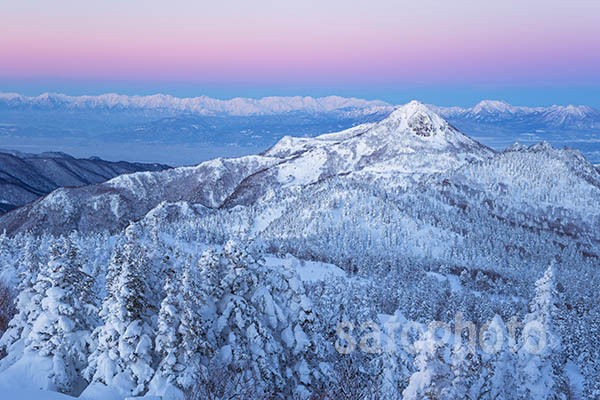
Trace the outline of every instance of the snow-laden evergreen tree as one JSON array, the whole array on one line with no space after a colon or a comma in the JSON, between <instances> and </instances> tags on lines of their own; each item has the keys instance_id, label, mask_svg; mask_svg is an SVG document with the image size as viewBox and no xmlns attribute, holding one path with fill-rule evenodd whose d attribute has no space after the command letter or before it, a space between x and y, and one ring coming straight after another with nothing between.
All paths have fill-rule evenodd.
<instances>
[{"instance_id":1,"label":"snow-laden evergreen tree","mask_svg":"<svg viewBox=\"0 0 600 400\"><path fill-rule=\"evenodd\" d=\"M323 338L316 328L317 317L312 303L307 297L304 286L293 268L280 268L275 274L271 269L264 267L264 260L257 259L255 263L260 284L252 297L252 302L255 306L259 314L265 318L268 329L274 331L274 336L278 337L278 330L284 344L282 347L283 355L280 355L281 365L285 366L284 380L286 387L284 392L293 393L299 397L308 397L322 382L322 374L317 367L323 360L318 356L324 351Z\"/></svg>"},{"instance_id":2,"label":"snow-laden evergreen tree","mask_svg":"<svg viewBox=\"0 0 600 400\"><path fill-rule=\"evenodd\" d=\"M513 351L511 341L508 330L502 318L496 314L480 335L481 341L481 351L482 365L478 390L480 398L494 400L509 400L516 399L515 383L517 382L516 369L516 355Z\"/></svg>"},{"instance_id":3,"label":"snow-laden evergreen tree","mask_svg":"<svg viewBox=\"0 0 600 400\"><path fill-rule=\"evenodd\" d=\"M89 365L86 371L86 375L90 381L116 388L124 395L139 395L144 393L154 373L153 346L153 333L150 308L147 302L148 290L145 281L148 271L148 261L144 247L139 241L139 235L134 224L126 230L124 243L117 248L110 265L107 281L107 294L102 307L101 316L104 323L93 332L97 347L89 358Z\"/></svg>"},{"instance_id":4,"label":"snow-laden evergreen tree","mask_svg":"<svg viewBox=\"0 0 600 400\"><path fill-rule=\"evenodd\" d=\"M184 344L179 327L180 328L182 313L182 297L183 293L176 283L179 277L172 265L172 260L166 257L163 264L163 270L166 275L163 289L164 297L159 310L158 317L157 330L155 342L155 350L160 360L156 373L150 385L149 393L174 398L177 394L173 392L174 387L178 385L177 381L179 376L186 367L181 352L181 348ZM179 391L180 393L178 397L183 397L183 393Z\"/></svg>"},{"instance_id":5,"label":"snow-laden evergreen tree","mask_svg":"<svg viewBox=\"0 0 600 400\"><path fill-rule=\"evenodd\" d=\"M176 285L176 281L177 277L174 270L170 268L167 272L163 289L165 296L161 304L158 316L158 321L157 332L155 342L156 344L155 349L162 359L161 368L167 375L172 375L174 371L178 368L177 361L177 353L176 355L177 346L180 341L178 330L181 312L180 306L179 291Z\"/></svg>"},{"instance_id":6,"label":"snow-laden evergreen tree","mask_svg":"<svg viewBox=\"0 0 600 400\"><path fill-rule=\"evenodd\" d=\"M5 269L11 262L11 252L10 239L6 233L6 231L2 231L0 234L0 268Z\"/></svg>"},{"instance_id":7,"label":"snow-laden evergreen tree","mask_svg":"<svg viewBox=\"0 0 600 400\"><path fill-rule=\"evenodd\" d=\"M283 386L282 369L276 354L280 349L280 344L272 336L270 330L264 326L264 322L251 302L253 292L258 289L258 277L255 269L249 265L252 261L244 251L233 242L228 242L223 249L223 256L225 260L224 274L221 279L220 285L223 289L223 295L218 304L218 316L215 327L216 333L219 337L218 359L240 378L240 386L247 385L259 386L263 396L267 396Z\"/></svg>"},{"instance_id":8,"label":"snow-laden evergreen tree","mask_svg":"<svg viewBox=\"0 0 600 400\"><path fill-rule=\"evenodd\" d=\"M190 257L185 258L179 275L167 274L164 290L165 294L159 314L156 349L161 359L157 372L150 385L150 394L171 398L180 398L191 391L200 390L208 395L210 386L215 389L215 371L208 366L219 368L219 364L212 360L214 353L215 337L212 324L216 318L216 307L214 295L221 289L216 280L221 268L221 256L211 248L203 253L198 263L194 264ZM180 283L176 288L174 283L175 279Z\"/></svg>"},{"instance_id":9,"label":"snow-laden evergreen tree","mask_svg":"<svg viewBox=\"0 0 600 400\"><path fill-rule=\"evenodd\" d=\"M38 293L42 301L29 305L41 308L31 320L31 330L27 338L25 352L29 354L50 358L52 367L49 377L48 388L67 393L77 390L82 380L81 373L86 364L89 351L89 337L95 323L96 312L92 290L93 278L83 272L79 263L77 250L68 238L62 237L51 247L49 262L43 268L44 272L38 275L38 280L44 280L45 290Z\"/></svg>"},{"instance_id":10,"label":"snow-laden evergreen tree","mask_svg":"<svg viewBox=\"0 0 600 400\"><path fill-rule=\"evenodd\" d=\"M407 371L403 371L402 365L396 353L384 352L380 360L381 364L380 393L380 398L393 399L400 399L402 392L405 388L403 385L403 381Z\"/></svg>"},{"instance_id":11,"label":"snow-laden evergreen tree","mask_svg":"<svg viewBox=\"0 0 600 400\"><path fill-rule=\"evenodd\" d=\"M182 363L185 367L178 378L178 385L185 390L191 389L195 384L203 382L210 373L205 366L214 354L216 342L212 324L216 318L216 303L215 295L221 289L215 280L218 275L221 261L218 253L210 249L204 252L196 265L189 259L185 261L182 276L181 317L178 332L182 338L181 351Z\"/></svg>"},{"instance_id":12,"label":"snow-laden evergreen tree","mask_svg":"<svg viewBox=\"0 0 600 400\"><path fill-rule=\"evenodd\" d=\"M464 342L463 338L455 335L454 338L455 343L451 350L450 361L450 366L452 373L452 380L451 385L447 392L448 398L471 400L476 400L480 398L479 389L475 387L481 366L479 357L476 348L472 348Z\"/></svg>"},{"instance_id":13,"label":"snow-laden evergreen tree","mask_svg":"<svg viewBox=\"0 0 600 400\"><path fill-rule=\"evenodd\" d=\"M403 392L403 400L420 400L424 399L447 400L451 400L455 399L451 394L451 389L453 376L450 364L450 350L448 345L441 340L436 329L427 329L422 335L420 339L413 344L416 351L415 363L416 371L411 375L409 383L407 387Z\"/></svg>"},{"instance_id":14,"label":"snow-laden evergreen tree","mask_svg":"<svg viewBox=\"0 0 600 400\"><path fill-rule=\"evenodd\" d=\"M552 264L536 283L535 296L530 305L530 312L525 316L524 323L525 323L518 352L519 396L523 399L556 400L566 398L567 390L563 375L561 357L561 341L555 326L554 320L557 314L557 307L556 302L558 298L555 279L555 269Z\"/></svg>"},{"instance_id":15,"label":"snow-laden evergreen tree","mask_svg":"<svg viewBox=\"0 0 600 400\"><path fill-rule=\"evenodd\" d=\"M186 364L189 368L178 380L181 388L195 385L186 392L210 398L252 392L254 397L278 396L308 398L319 383L318 358L310 354L314 349L311 327L314 318L311 307L301 284L293 274L284 267L271 268L232 242L228 242L220 252L209 250L202 255L199 264L199 272L189 267L184 270L184 304L180 322L180 329L184 342L182 346Z\"/></svg>"},{"instance_id":16,"label":"snow-laden evergreen tree","mask_svg":"<svg viewBox=\"0 0 600 400\"><path fill-rule=\"evenodd\" d=\"M381 372L380 373L380 382L379 397L382 399L402 399L402 392L406 389L411 375L412 359L406 352L406 350L397 336L401 324L395 325L393 321L388 321L391 332L386 332L387 338L391 342L384 344L382 355L379 358ZM405 319L397 313L391 318L400 323L406 323ZM401 317L400 321L397 317Z\"/></svg>"},{"instance_id":17,"label":"snow-laden evergreen tree","mask_svg":"<svg viewBox=\"0 0 600 400\"><path fill-rule=\"evenodd\" d=\"M15 306L16 312L9 323L6 331L0 340L0 352L16 356L19 351L11 348L14 344L23 339L27 338L31 329L31 321L35 320L41 309L34 307L30 307L33 298L36 294L34 288L40 267L40 262L38 254L38 249L39 243L33 236L24 241L23 246L17 267L18 275L18 279L17 296L15 300Z\"/></svg>"}]
</instances>

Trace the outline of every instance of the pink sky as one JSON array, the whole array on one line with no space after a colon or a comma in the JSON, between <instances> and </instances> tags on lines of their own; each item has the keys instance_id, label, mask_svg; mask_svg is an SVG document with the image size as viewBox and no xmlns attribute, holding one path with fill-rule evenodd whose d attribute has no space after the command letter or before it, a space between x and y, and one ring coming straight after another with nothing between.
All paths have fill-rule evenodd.
<instances>
[{"instance_id":1,"label":"pink sky","mask_svg":"<svg viewBox=\"0 0 600 400\"><path fill-rule=\"evenodd\" d=\"M248 1L230 0L219 5L203 1L37 0L0 5L0 79L43 77L99 79L276 83L281 82L331 82L484 83L556 82L562 84L600 83L600 2L595 0L495 1L493 5L486 1L387 0L357 1Z\"/></svg>"}]
</instances>

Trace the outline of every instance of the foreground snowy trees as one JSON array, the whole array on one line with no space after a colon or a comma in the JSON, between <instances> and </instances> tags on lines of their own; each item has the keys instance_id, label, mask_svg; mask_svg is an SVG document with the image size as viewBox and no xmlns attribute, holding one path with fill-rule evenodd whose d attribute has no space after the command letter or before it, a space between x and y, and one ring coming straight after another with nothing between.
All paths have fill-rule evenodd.
<instances>
[{"instance_id":1,"label":"foreground snowy trees","mask_svg":"<svg viewBox=\"0 0 600 400\"><path fill-rule=\"evenodd\" d=\"M427 329L415 344L416 351L415 364L416 369L403 393L403 399L457 399L524 400L528 399L543 400L569 399L571 395L564 373L565 361L562 357L560 339L556 331L554 319L557 315L557 304L559 298L554 281L554 269L551 265L536 283L535 295L530 307L530 312L525 317L518 343L515 342L503 320L497 315L481 329L481 347L477 350L468 348L464 344L457 346L463 339L449 334L445 342L440 340L435 329Z\"/></svg>"},{"instance_id":2,"label":"foreground snowy trees","mask_svg":"<svg viewBox=\"0 0 600 400\"><path fill-rule=\"evenodd\" d=\"M97 300L94 296L95 281L83 271L80 258L71 238L60 238L52 242L46 262L39 261L34 247L23 262L28 264L32 274L24 274L17 302L18 310L1 342L8 355L2 361L1 370L17 371L34 358L47 360L39 364L35 386L77 395L87 385L84 395L112 394L119 396L155 395L176 399L202 394L206 398L242 393L262 397L276 394L306 398L317 389L323 377L318 367L319 358L311 354L314 348L312 325L316 317L294 270L282 266L272 267L248 254L233 242L219 249L208 249L198 258L173 252L165 247L152 249L156 257L149 256L145 239L138 226L132 225L116 245L107 269L104 289L99 289L103 299L98 319Z\"/></svg>"},{"instance_id":3,"label":"foreground snowy trees","mask_svg":"<svg viewBox=\"0 0 600 400\"><path fill-rule=\"evenodd\" d=\"M31 248L27 261L30 269L37 267L38 271L22 281L21 290L16 302L18 312L11 322L9 329L1 340L1 344L11 357L22 352L22 357L31 359L42 365L47 365L47 380L41 385L49 389L69 393L79 388L84 383L81 378L82 370L87 364L87 356L90 351L89 335L96 324L93 288L94 279L82 271L77 250L69 238L61 237L50 248L49 261L43 265L38 265L35 249Z\"/></svg>"},{"instance_id":4,"label":"foreground snowy trees","mask_svg":"<svg viewBox=\"0 0 600 400\"><path fill-rule=\"evenodd\" d=\"M24 375L26 365L39 365L35 385L45 388L88 397L158 396L164 399L283 398L366 399L428 399L555 400L570 396L564 373L565 363L557 326L561 296L556 287L554 268L549 268L536 285L529 312L519 326L516 342L510 333L513 324L496 315L480 329L480 347L473 349L453 332L444 342L443 332L428 329L427 318L442 316L441 307L461 301L447 284L438 285L425 274L417 288L428 296L411 293L412 305L393 311L394 303L386 295L403 289L402 283L348 277L324 278L317 283L300 282L296 271L301 267L297 259L289 264L270 258L265 262L257 251L249 252L232 241L222 246L175 247L158 237L149 237L135 223L117 240L110 259L99 257L88 263L74 243L80 241L75 236L24 242L27 250L14 262L22 272L16 304L17 311L0 342L8 355L0 361L0 377ZM360 349L361 341L357 340L352 354L339 354L335 349L336 323L355 320L354 333L363 329L362 322L379 318L381 304L388 308L386 322L419 326L410 336L416 353L400 348L382 348L367 352ZM106 273L95 280L83 270L95 270L104 261ZM404 316L420 310L425 317L419 321ZM307 297L307 287L316 300L314 304ZM87 246L100 248L95 240Z\"/></svg>"},{"instance_id":5,"label":"foreground snowy trees","mask_svg":"<svg viewBox=\"0 0 600 400\"><path fill-rule=\"evenodd\" d=\"M56 389L62 392L71 392L79 382L82 369L86 366L90 346L89 335L96 323L95 318L94 295L92 291L94 279L83 272L79 263L77 251L69 239L63 238L53 245L50 251L50 260L38 277L37 288L44 286L46 290L40 290L40 312L36 319L32 319L31 330L26 346L26 352L35 353L43 357L52 357L52 372L49 378ZM34 302L33 307L39 307Z\"/></svg>"},{"instance_id":6,"label":"foreground snowy trees","mask_svg":"<svg viewBox=\"0 0 600 400\"><path fill-rule=\"evenodd\" d=\"M202 362L207 360L207 330L208 326L202 319L201 312L205 307L207 296L201 289L201 284L199 271L190 258L183 260L183 268L177 272L172 268L167 268L167 275L164 286L164 298L161 305L158 317L158 325L156 339L156 350L160 361L155 375L149 387L149 392L162 396L179 398L183 396L183 392L191 389L206 375L206 369Z\"/></svg>"},{"instance_id":7,"label":"foreground snowy trees","mask_svg":"<svg viewBox=\"0 0 600 400\"><path fill-rule=\"evenodd\" d=\"M220 253L209 249L202 255L196 269L188 262L184 263L182 284L183 292L176 293L168 278L165 288L165 295L159 315L159 333L156 344L162 355L159 370L151 385L150 393L160 395L173 392L178 389L200 399L243 393L261 398L276 395L309 397L312 387L322 379L315 357L309 355L314 345L308 335L313 321L311 306L303 292L301 284L290 271L270 269L249 255L234 243L230 241Z\"/></svg>"}]
</instances>

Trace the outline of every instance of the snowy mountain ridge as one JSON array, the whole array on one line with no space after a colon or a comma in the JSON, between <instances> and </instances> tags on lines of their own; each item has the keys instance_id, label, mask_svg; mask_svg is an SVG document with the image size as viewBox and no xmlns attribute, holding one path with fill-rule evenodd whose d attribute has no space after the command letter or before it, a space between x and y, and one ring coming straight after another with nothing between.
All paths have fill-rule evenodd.
<instances>
[{"instance_id":1,"label":"snowy mountain ridge","mask_svg":"<svg viewBox=\"0 0 600 400\"><path fill-rule=\"evenodd\" d=\"M297 139L285 138L272 148L261 155L229 159L217 159L205 162L195 167L184 167L157 173L140 173L120 176L101 185L72 190L60 190L32 205L16 211L0 221L0 228L15 229L37 229L43 225L50 230L64 230L66 224L73 224L72 229L108 228L112 230L133 219L138 219L162 201L187 201L213 208L254 202L270 190L289 187L304 186L337 176L353 179L384 182L395 187L411 185L432 174L454 169L467 162L485 159L494 155L493 151L465 136L419 102L412 102L395 110L388 118L376 123L362 125L336 134L323 135L313 139ZM32 214L42 218L43 222L24 216ZM79 216L73 220L72 213ZM104 215L99 209L107 210Z\"/></svg>"},{"instance_id":2,"label":"snowy mountain ridge","mask_svg":"<svg viewBox=\"0 0 600 400\"><path fill-rule=\"evenodd\" d=\"M599 112L592 107L583 105L558 105L530 107L531 106L515 106L501 100L483 100L471 107L455 107L431 106L434 110L444 116L455 116L463 114L467 114L473 116L485 114L498 115L506 114L509 115L519 115L550 112L556 112L568 115L583 117L590 116L596 116Z\"/></svg>"},{"instance_id":3,"label":"snowy mountain ridge","mask_svg":"<svg viewBox=\"0 0 600 400\"><path fill-rule=\"evenodd\" d=\"M3 147L38 152L61 149L80 157L86 157L92 154L111 160L127 159L181 166L190 165L218 157L236 157L263 152L274 145L285 135L308 137L337 132L364 124L382 121L398 107L384 102L331 96L322 98L302 97L269 97L261 99L241 98L221 100L206 97L182 98L167 95L131 96L112 94L96 96L69 96L57 94L29 97L16 94L0 94L0 139ZM594 163L600 162L600 147L598 137L600 130L600 117L596 109L582 106L523 107L497 101L485 100L473 107L429 107L456 128L499 152L516 140L529 144L545 140L556 146L566 146L579 149Z\"/></svg>"},{"instance_id":4,"label":"snowy mountain ridge","mask_svg":"<svg viewBox=\"0 0 600 400\"><path fill-rule=\"evenodd\" d=\"M58 93L44 93L37 96L26 96L16 93L2 92L0 96L0 107L14 108L25 107L39 107L53 109L61 108L70 109L121 109L174 110L209 115L225 114L239 116L279 114L299 111L316 113L320 112L349 111L366 113L391 112L397 107L387 102L378 100L366 100L352 97L330 96L323 97L299 96L284 97L272 96L257 99L240 97L227 100L222 100L205 96L182 98L164 94L141 96L137 95L133 96L111 93L96 95L71 96ZM599 111L591 107L582 105L555 105L544 107L514 106L502 100L483 100L472 107L459 107L429 106L443 117L468 116L472 118L484 115L497 115L558 114L565 117L582 118L599 118Z\"/></svg>"},{"instance_id":5,"label":"snowy mountain ridge","mask_svg":"<svg viewBox=\"0 0 600 400\"><path fill-rule=\"evenodd\" d=\"M455 123L468 122L501 122L526 123L541 129L548 127L554 127L586 129L592 129L600 127L600 111L586 105L554 105L546 107L537 107L515 106L503 101L491 100L483 100L471 108L451 107L441 107L431 106L434 110L444 117L452 119Z\"/></svg>"},{"instance_id":6,"label":"snowy mountain ridge","mask_svg":"<svg viewBox=\"0 0 600 400\"><path fill-rule=\"evenodd\" d=\"M64 153L52 152L33 154L11 151L0 151L0 214L30 202L60 187L74 187L100 183L119 175L140 171L157 171L169 168L165 165L122 162L108 162L98 158L78 159Z\"/></svg>"},{"instance_id":7,"label":"snowy mountain ridge","mask_svg":"<svg viewBox=\"0 0 600 400\"><path fill-rule=\"evenodd\" d=\"M0 106L12 108L25 107L40 107L52 109L60 108L73 109L102 109L117 110L130 109L153 110L168 110L195 113L203 115L213 115L224 114L238 116L279 114L299 111L319 113L338 111L352 111L366 113L371 113L385 111L393 108L388 104L381 101L371 101L354 98L346 98L338 96L331 96L316 98L308 96L282 97L265 97L260 99L244 98L235 98L228 100L221 100L203 96L191 98L180 98L169 95L161 94L145 96L129 96L112 93L95 96L71 96L54 93L45 93L38 96L28 97L13 93L0 93Z\"/></svg>"}]
</instances>

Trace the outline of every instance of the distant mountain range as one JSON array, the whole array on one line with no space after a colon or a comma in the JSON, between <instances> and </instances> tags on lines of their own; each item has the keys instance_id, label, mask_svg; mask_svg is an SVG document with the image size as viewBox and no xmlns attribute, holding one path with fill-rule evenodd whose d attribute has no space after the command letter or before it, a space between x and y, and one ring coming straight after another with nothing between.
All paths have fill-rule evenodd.
<instances>
[{"instance_id":1,"label":"distant mountain range","mask_svg":"<svg viewBox=\"0 0 600 400\"><path fill-rule=\"evenodd\" d=\"M147 96L130 96L115 94L106 94L95 96L69 96L62 94L46 93L33 97L29 97L13 93L0 93L0 107L15 109L60 109L83 110L135 110L172 111L191 113L208 116L221 115L244 116L271 115L294 112L322 113L327 112L354 112L360 114L368 114L381 111L390 112L392 108L390 104L380 101L373 101L335 96L331 96L318 98L297 96L293 97L266 97L261 99L241 98L236 98L229 100L221 100L203 96L191 98L180 98L169 95L159 94Z\"/></svg>"},{"instance_id":2,"label":"distant mountain range","mask_svg":"<svg viewBox=\"0 0 600 400\"><path fill-rule=\"evenodd\" d=\"M146 162L156 161L173 165L189 165L217 157L236 157L264 151L287 135L311 137L327 132L335 132L365 123L381 121L395 109L394 105L384 102L334 96L320 98L306 97L268 97L260 99L238 98L227 100L220 100L207 97L179 98L167 95L133 96L110 94L95 96L70 96L59 94L44 94L33 97L5 93L0 95L0 138L4 147L39 152L58 149L81 157L96 154L106 159L125 159ZM521 107L499 101L485 100L469 108L428 106L457 128L496 150L502 150L516 141L530 145L540 141L547 141L555 146L577 148L593 163L600 163L600 111L587 106Z\"/></svg>"},{"instance_id":3,"label":"distant mountain range","mask_svg":"<svg viewBox=\"0 0 600 400\"><path fill-rule=\"evenodd\" d=\"M571 105L563 106L555 105L548 107L528 107L514 106L502 101L485 100L470 108L448 107L431 107L446 118L457 121L468 121L476 123L490 123L495 124L500 122L513 124L517 126L536 126L540 128L591 129L600 129L600 111L588 106L575 106Z\"/></svg>"},{"instance_id":4,"label":"distant mountain range","mask_svg":"<svg viewBox=\"0 0 600 400\"><path fill-rule=\"evenodd\" d=\"M241 116L274 115L297 112L306 113L345 113L349 115L367 115L391 112L396 106L382 101L332 96L318 98L297 96L291 97L267 97L259 99L245 98L236 98L228 100L221 100L203 96L191 98L180 98L169 95L159 94L147 96L131 96L115 94L106 94L95 96L69 96L62 94L45 93L38 96L29 97L13 93L0 93L0 108L13 109L58 109L81 110L148 110L166 112L182 112L208 116L226 115L233 116ZM539 107L513 106L503 101L491 100L483 100L471 108L429 106L444 118L490 122L535 118L542 124L549 126L584 129L600 127L600 111L588 106L558 105Z\"/></svg>"},{"instance_id":5,"label":"distant mountain range","mask_svg":"<svg viewBox=\"0 0 600 400\"><path fill-rule=\"evenodd\" d=\"M45 195L60 187L76 187L100 183L119 175L142 171L156 171L163 170L170 167L159 164L149 164L122 162L109 162L98 158L78 159L63 153L53 153L31 154L16 152L0 152L0 215L6 212L35 200L41 196Z\"/></svg>"}]
</instances>

